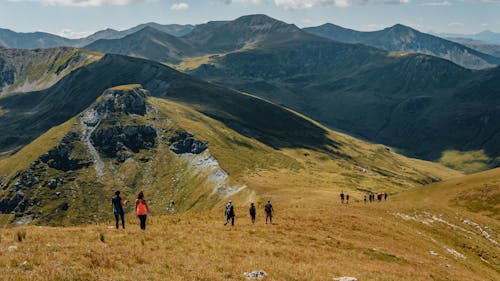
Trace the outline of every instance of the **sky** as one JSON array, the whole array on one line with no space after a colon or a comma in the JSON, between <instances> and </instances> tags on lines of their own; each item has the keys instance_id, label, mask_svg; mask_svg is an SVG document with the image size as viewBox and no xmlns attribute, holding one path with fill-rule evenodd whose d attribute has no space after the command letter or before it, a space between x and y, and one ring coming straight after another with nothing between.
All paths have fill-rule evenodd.
<instances>
[{"instance_id":1,"label":"sky","mask_svg":"<svg viewBox=\"0 0 500 281\"><path fill-rule=\"evenodd\" d=\"M277 19L302 27L319 25L327 22L358 30L377 30L399 23L410 26L424 32L471 34L486 30L500 33L500 0L0 0L0 28L6 28L19 32L44 31L72 38L84 37L96 31L108 28L123 30L142 23L153 22L164 24L198 24L213 20L231 20L247 14L266 14Z\"/></svg>"}]
</instances>

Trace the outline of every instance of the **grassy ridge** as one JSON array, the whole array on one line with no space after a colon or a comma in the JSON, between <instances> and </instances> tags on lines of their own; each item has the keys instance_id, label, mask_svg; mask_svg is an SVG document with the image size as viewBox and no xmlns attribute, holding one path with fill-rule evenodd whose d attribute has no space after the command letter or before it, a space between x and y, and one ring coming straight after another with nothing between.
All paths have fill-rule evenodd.
<instances>
[{"instance_id":1,"label":"grassy ridge","mask_svg":"<svg viewBox=\"0 0 500 281\"><path fill-rule=\"evenodd\" d=\"M154 213L148 218L149 222L146 232L140 232L137 220L128 213L126 230L114 230L111 222L91 226L64 228L27 227L2 229L0 247L5 249L12 245L19 247L15 252L0 251L0 275L6 280L66 280L71 279L100 280L110 278L117 280L136 280L137 275L149 280L244 280L243 272L262 269L270 275L269 280L327 280L340 276L355 276L361 280L494 280L500 271L498 256L499 250L473 228L458 221L457 215L484 225L498 239L498 221L476 216L466 211L448 213L446 204L432 209L428 215L438 216L444 221L465 229L458 230L439 221L432 222L428 225L418 221L404 219L395 214L426 217L426 211L404 195L390 199L386 202L363 205L356 196L348 207L337 202L337 193L330 193L327 186L318 186L313 194L303 192L303 197L292 202L284 189L272 190L281 194L272 198L276 213L274 225L264 225L263 205L258 203L258 222L251 226L244 201L236 199L236 228L224 227L221 209L210 212L192 212L180 215L158 216ZM24 242L13 242L17 232L27 232ZM445 249L454 250L466 258L457 257ZM420 196L433 201L433 197Z\"/></svg>"}]
</instances>

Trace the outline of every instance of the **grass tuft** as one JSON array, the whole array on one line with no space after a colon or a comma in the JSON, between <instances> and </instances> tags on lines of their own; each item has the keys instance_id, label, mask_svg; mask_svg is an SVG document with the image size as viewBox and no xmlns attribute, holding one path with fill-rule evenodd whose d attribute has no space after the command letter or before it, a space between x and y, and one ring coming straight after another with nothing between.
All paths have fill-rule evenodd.
<instances>
[{"instance_id":1,"label":"grass tuft","mask_svg":"<svg viewBox=\"0 0 500 281\"><path fill-rule=\"evenodd\" d=\"M26 239L26 231L22 230L20 230L16 232L15 239L17 242L21 242Z\"/></svg>"}]
</instances>

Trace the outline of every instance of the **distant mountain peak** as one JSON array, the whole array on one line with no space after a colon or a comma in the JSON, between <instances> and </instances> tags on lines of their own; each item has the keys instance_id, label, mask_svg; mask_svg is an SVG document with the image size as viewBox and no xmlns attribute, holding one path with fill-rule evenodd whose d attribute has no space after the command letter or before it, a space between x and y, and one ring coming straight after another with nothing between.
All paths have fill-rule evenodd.
<instances>
[{"instance_id":1,"label":"distant mountain peak","mask_svg":"<svg viewBox=\"0 0 500 281\"><path fill-rule=\"evenodd\" d=\"M407 32L411 31L413 32L418 31L410 27L399 23L385 29L388 30L400 32Z\"/></svg>"}]
</instances>

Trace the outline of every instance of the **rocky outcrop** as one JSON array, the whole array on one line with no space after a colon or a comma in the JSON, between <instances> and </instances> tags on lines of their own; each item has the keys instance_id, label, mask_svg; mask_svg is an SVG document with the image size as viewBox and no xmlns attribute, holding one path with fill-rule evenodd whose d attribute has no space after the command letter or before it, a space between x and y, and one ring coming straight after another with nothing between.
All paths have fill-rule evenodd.
<instances>
[{"instance_id":1,"label":"rocky outcrop","mask_svg":"<svg viewBox=\"0 0 500 281\"><path fill-rule=\"evenodd\" d=\"M123 162L126 158L130 157L130 152L138 153L140 149L146 149L153 148L155 145L156 135L157 137L156 131L153 127L146 125L140 126L117 126L106 128L98 128L91 136L91 142L96 148L106 156L111 158L118 157L119 162Z\"/></svg>"},{"instance_id":2,"label":"rocky outcrop","mask_svg":"<svg viewBox=\"0 0 500 281\"><path fill-rule=\"evenodd\" d=\"M193 154L200 154L208 148L207 143L199 140L195 139L193 134L183 131L176 131L173 137L168 138L167 143L169 146L171 151L177 154L184 154L188 153Z\"/></svg>"},{"instance_id":3,"label":"rocky outcrop","mask_svg":"<svg viewBox=\"0 0 500 281\"><path fill-rule=\"evenodd\" d=\"M123 162L142 149L149 149L155 147L157 134L155 128L149 125L143 124L136 124L135 119L131 115L137 115L144 116L147 110L146 101L147 91L138 85L126 85L112 88L105 91L100 101L82 117L85 125L92 128L89 138L90 142L89 146L95 147L95 149L109 158L116 158L118 162ZM128 125L129 122L134 125Z\"/></svg>"},{"instance_id":4,"label":"rocky outcrop","mask_svg":"<svg viewBox=\"0 0 500 281\"><path fill-rule=\"evenodd\" d=\"M80 140L80 135L75 132L71 132L63 138L60 144L51 150L40 157L40 161L47 164L50 167L58 170L65 171L81 169L81 168L86 167L92 164L88 159L80 159L74 158L70 155L75 145L72 142Z\"/></svg>"},{"instance_id":5,"label":"rocky outcrop","mask_svg":"<svg viewBox=\"0 0 500 281\"><path fill-rule=\"evenodd\" d=\"M132 85L126 86L112 88L105 91L102 98L103 100L97 104L94 108L99 115L103 115L107 113L113 113L132 114L145 115L146 111L146 101L147 91L138 85Z\"/></svg>"}]
</instances>

